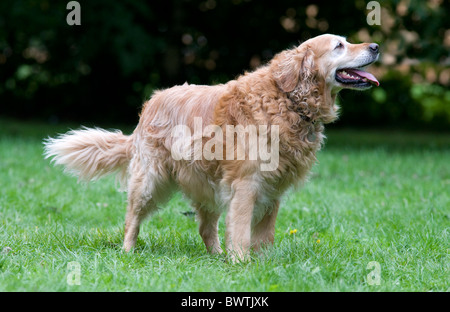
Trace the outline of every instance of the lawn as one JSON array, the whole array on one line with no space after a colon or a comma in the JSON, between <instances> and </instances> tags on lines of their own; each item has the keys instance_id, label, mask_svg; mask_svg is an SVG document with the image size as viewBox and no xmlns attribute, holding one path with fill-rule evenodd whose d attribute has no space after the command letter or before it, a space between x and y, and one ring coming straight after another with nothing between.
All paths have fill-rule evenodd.
<instances>
[{"instance_id":1,"label":"lawn","mask_svg":"<svg viewBox=\"0 0 450 312\"><path fill-rule=\"evenodd\" d=\"M187 202L179 193L158 213L143 224L135 253L121 252L126 194L116 191L116 181L111 177L88 184L77 183L77 179L66 175L42 157L42 138L78 125L51 125L0 120L0 264L0 291L450 291L450 135L446 133L412 133L397 131L327 130L327 143L318 155L319 162L314 168L310 180L302 189L290 191L283 200L277 221L274 246L259 254L253 254L250 263L228 263L223 256L208 255L197 230L197 225ZM223 217L219 226L223 244L224 222Z\"/></svg>"}]
</instances>

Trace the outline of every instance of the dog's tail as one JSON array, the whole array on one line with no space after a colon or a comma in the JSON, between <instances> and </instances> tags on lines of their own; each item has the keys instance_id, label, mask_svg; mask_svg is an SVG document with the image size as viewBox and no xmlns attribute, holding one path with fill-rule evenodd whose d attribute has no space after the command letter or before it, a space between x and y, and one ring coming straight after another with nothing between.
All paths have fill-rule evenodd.
<instances>
[{"instance_id":1,"label":"dog's tail","mask_svg":"<svg viewBox=\"0 0 450 312\"><path fill-rule=\"evenodd\" d=\"M54 138L47 138L44 142L44 152L45 158L53 158L52 161L57 165L64 165L66 171L75 175L84 180L95 180L105 175L112 173L118 173L122 187L126 185L127 172L127 168L133 152L133 137L124 135L121 131L108 131L101 129L83 128L79 130L73 130L67 133Z\"/></svg>"}]
</instances>

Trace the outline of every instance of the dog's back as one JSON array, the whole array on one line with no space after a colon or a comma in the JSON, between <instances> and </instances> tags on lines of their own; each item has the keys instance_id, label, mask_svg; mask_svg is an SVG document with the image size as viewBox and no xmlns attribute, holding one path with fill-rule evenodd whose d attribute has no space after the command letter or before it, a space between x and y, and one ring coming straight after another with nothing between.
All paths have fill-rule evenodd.
<instances>
[{"instance_id":1,"label":"dog's back","mask_svg":"<svg viewBox=\"0 0 450 312\"><path fill-rule=\"evenodd\" d=\"M150 100L145 103L140 116L141 116L137 130L143 135L149 135L156 138L169 138L173 128L178 125L184 125L190 127L193 132L194 128L194 118L198 117L202 119L202 127L212 123L215 106L226 88L226 85L207 86L205 85L194 85L185 83L184 85L178 86L155 92Z\"/></svg>"}]
</instances>

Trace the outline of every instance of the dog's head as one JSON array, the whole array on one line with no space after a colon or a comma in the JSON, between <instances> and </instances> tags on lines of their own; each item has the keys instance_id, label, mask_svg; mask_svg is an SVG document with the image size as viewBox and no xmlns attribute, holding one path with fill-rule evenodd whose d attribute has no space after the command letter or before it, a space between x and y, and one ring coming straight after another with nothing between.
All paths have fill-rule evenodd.
<instances>
[{"instance_id":1,"label":"dog's head","mask_svg":"<svg viewBox=\"0 0 450 312\"><path fill-rule=\"evenodd\" d=\"M345 38L340 36L325 34L308 40L302 43L299 47L285 51L277 55L274 59L274 76L279 87L285 92L291 92L297 88L302 88L302 82L314 80L318 82L321 80L325 82L329 90L334 94L344 88L360 90L368 89L374 85L378 86L380 84L373 75L363 69L377 60L379 55L379 46L375 43L349 44Z\"/></svg>"}]
</instances>

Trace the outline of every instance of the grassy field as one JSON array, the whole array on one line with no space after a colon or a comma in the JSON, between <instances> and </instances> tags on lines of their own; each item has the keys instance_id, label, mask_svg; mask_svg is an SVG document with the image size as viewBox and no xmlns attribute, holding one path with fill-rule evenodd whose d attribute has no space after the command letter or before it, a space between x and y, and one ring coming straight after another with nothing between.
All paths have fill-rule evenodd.
<instances>
[{"instance_id":1,"label":"grassy field","mask_svg":"<svg viewBox=\"0 0 450 312\"><path fill-rule=\"evenodd\" d=\"M86 185L62 173L61 168L54 168L42 156L42 137L69 130L67 125L57 126L0 120L0 275L0 291L450 291L450 134L344 130L327 131L327 144L318 155L319 162L314 168L310 181L300 190L292 190L283 200L276 226L275 245L260 254L253 254L251 263L230 264L221 256L208 255L197 231L197 225L187 202L178 193L163 210L143 224L136 252L127 254L121 251L126 194L117 192L114 178L108 178ZM221 238L224 234L224 218L219 225Z\"/></svg>"}]
</instances>

